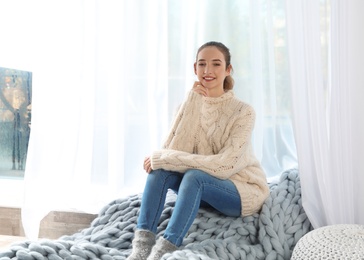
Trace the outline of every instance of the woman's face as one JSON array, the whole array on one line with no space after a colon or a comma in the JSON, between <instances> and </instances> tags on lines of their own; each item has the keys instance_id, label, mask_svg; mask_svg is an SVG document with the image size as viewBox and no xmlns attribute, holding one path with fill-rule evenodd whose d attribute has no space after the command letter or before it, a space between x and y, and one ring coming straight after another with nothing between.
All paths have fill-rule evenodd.
<instances>
[{"instance_id":1,"label":"woman's face","mask_svg":"<svg viewBox=\"0 0 364 260\"><path fill-rule=\"evenodd\" d=\"M225 77L229 75L231 70L231 66L226 67L226 63L225 58L223 54L217 47L211 46L212 47L207 47L201 50L198 54L196 63L194 64L195 74L197 75L198 79L202 85L210 91L223 91L223 85Z\"/></svg>"}]
</instances>

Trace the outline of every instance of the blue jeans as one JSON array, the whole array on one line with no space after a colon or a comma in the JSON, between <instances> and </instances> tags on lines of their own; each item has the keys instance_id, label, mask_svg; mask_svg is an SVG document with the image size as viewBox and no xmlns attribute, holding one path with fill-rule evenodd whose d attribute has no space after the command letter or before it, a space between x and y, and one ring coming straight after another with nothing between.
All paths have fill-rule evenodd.
<instances>
[{"instance_id":1,"label":"blue jeans","mask_svg":"<svg viewBox=\"0 0 364 260\"><path fill-rule=\"evenodd\" d=\"M164 207L167 192L169 188L177 193L177 197L174 210L168 224L163 237L175 245L180 246L185 236L197 215L199 207L206 204L226 215L237 217L241 215L241 203L240 196L233 182L229 180L222 180L214 177L200 170L188 170L185 174L159 169L152 172L148 175L144 192L142 198L141 206L137 224L137 228L151 231L156 233L159 220Z\"/></svg>"}]
</instances>

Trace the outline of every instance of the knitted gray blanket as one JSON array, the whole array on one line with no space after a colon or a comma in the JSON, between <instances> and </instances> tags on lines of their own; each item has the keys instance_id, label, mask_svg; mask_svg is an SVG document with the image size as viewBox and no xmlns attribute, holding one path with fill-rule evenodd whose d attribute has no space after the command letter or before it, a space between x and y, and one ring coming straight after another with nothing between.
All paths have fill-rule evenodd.
<instances>
[{"instance_id":1,"label":"knitted gray blanket","mask_svg":"<svg viewBox=\"0 0 364 260\"><path fill-rule=\"evenodd\" d=\"M283 173L278 183L270 184L270 195L263 205L261 212L244 218L226 217L211 209L200 209L198 215L190 229L181 247L173 253L164 255L162 259L265 259L269 260L290 259L294 247L300 238L313 229L302 207L300 183L298 170L292 169ZM0 253L0 259L24 259L28 260L59 259L125 259L131 252L131 242L133 238L141 199L139 194L122 199L114 200L103 208L89 227L74 235L61 237L56 240L27 241L13 245L8 249ZM162 235L167 225L174 206L175 196L169 195L159 224L158 236Z\"/></svg>"}]
</instances>

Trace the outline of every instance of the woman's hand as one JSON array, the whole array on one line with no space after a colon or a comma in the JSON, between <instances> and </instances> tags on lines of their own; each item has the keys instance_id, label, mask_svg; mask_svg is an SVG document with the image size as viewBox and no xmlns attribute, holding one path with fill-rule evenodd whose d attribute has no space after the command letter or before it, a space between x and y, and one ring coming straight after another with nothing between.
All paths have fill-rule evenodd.
<instances>
[{"instance_id":1,"label":"woman's hand","mask_svg":"<svg viewBox=\"0 0 364 260\"><path fill-rule=\"evenodd\" d=\"M150 157L145 157L144 162L144 170L149 174L152 170Z\"/></svg>"},{"instance_id":2,"label":"woman's hand","mask_svg":"<svg viewBox=\"0 0 364 260\"><path fill-rule=\"evenodd\" d=\"M195 81L193 86L193 90L197 93L202 95L206 97L208 96L206 88L198 81Z\"/></svg>"}]
</instances>

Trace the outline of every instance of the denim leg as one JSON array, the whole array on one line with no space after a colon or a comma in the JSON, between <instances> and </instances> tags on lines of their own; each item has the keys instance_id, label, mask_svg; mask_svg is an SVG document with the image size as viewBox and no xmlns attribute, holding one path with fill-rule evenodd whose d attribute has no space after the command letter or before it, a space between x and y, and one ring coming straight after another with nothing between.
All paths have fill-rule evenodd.
<instances>
[{"instance_id":1,"label":"denim leg","mask_svg":"<svg viewBox=\"0 0 364 260\"><path fill-rule=\"evenodd\" d=\"M201 200L207 203L224 214L237 217L241 215L241 203L240 196L233 182L229 180L222 180L214 177L200 170L189 170L184 174L179 188L175 207L168 225L164 234L164 238L177 246L181 245L184 237L188 231L194 220L197 215Z\"/></svg>"},{"instance_id":2,"label":"denim leg","mask_svg":"<svg viewBox=\"0 0 364 260\"><path fill-rule=\"evenodd\" d=\"M149 173L147 179L144 191L142 196L142 200L141 204L140 211L137 222L137 228L151 231L156 234L158 224L164 207L167 192L169 188L177 191L183 176L182 174L175 172L167 171L160 169L161 170L156 170Z\"/></svg>"}]
</instances>

